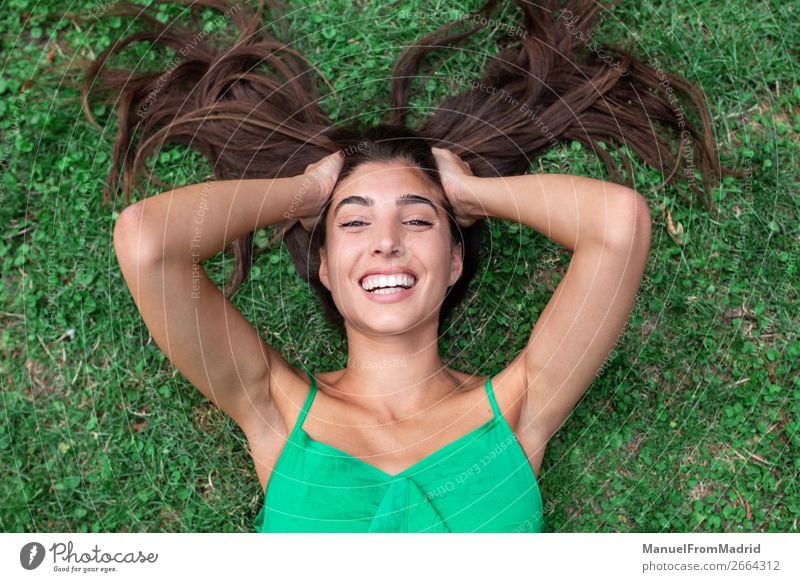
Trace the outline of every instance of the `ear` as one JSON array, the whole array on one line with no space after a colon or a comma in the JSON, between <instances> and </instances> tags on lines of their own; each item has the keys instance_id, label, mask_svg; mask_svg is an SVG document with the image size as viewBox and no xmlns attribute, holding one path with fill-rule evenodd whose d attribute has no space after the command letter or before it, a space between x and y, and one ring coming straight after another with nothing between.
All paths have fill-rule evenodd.
<instances>
[{"instance_id":1,"label":"ear","mask_svg":"<svg viewBox=\"0 0 800 582\"><path fill-rule=\"evenodd\" d=\"M451 257L451 274L449 282L449 286L454 285L458 280L463 272L463 259L462 257L463 243L460 241L453 246Z\"/></svg>"},{"instance_id":2,"label":"ear","mask_svg":"<svg viewBox=\"0 0 800 582\"><path fill-rule=\"evenodd\" d=\"M330 285L328 269L327 255L326 251L324 247L320 247L319 254L320 252L320 260L319 277L324 286L330 291Z\"/></svg>"}]
</instances>

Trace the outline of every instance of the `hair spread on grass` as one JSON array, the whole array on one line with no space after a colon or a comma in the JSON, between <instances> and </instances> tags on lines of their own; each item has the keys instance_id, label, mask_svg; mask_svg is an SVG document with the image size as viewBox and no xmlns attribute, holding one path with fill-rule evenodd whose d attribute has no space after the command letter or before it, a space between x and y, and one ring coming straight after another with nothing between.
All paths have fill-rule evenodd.
<instances>
[{"instance_id":1,"label":"hair spread on grass","mask_svg":"<svg viewBox=\"0 0 800 582\"><path fill-rule=\"evenodd\" d=\"M332 123L319 104L326 81L309 60L292 47L279 3L259 0L255 8L222 0L201 0L190 4L195 27L157 20L157 3L145 7L120 0L92 17L120 16L135 19L142 29L117 40L86 65L82 86L85 113L91 119L88 96L114 103L118 124L103 199L107 202L120 185L126 203L137 175L145 174L151 182L167 187L145 172L145 159L166 144L175 143L193 147L211 162L215 179L277 178L301 174L308 165L337 150L349 148L343 176L364 161L401 158L415 162L439 185L430 147L446 147L463 158L478 177L524 174L535 159L557 144L577 140L601 159L612 181L632 186L633 168L626 152L631 151L688 200L697 199L714 211L711 193L723 174L733 172L721 166L716 155L710 118L702 90L681 76L664 70L658 61L648 63L622 48L597 44L592 38L598 14L618 2L602 5L592 0L515 1L522 23L497 35L497 54L487 60L481 79L444 78L453 88L452 94L424 115L418 127L410 127L411 97L428 78L422 76L434 53L448 57L482 28L495 25L500 0L490 0L478 11L453 20L401 52L391 70L391 104L384 124L366 128L357 119L344 128ZM305 231L295 217L277 223L272 240L284 239L299 275L319 293L327 320L341 330L344 322L318 275L320 245L324 239L324 230ZM464 240L464 274L445 297L440 315L441 323L462 299L479 263L482 220L465 229L450 221L454 240ZM108 59L136 41L165 46L175 51L175 59L161 71L148 72L109 67ZM236 269L224 289L231 297L248 276L253 256L269 247L253 248L253 232L233 243ZM202 7L211 7L237 29L237 39L221 44L213 26L200 27L197 16Z\"/></svg>"}]
</instances>

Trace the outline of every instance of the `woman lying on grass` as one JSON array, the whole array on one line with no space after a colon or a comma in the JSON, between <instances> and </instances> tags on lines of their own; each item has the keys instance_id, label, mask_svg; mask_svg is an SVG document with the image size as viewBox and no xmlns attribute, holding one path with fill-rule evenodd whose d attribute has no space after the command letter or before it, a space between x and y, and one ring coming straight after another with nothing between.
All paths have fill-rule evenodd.
<instances>
[{"instance_id":1,"label":"woman lying on grass","mask_svg":"<svg viewBox=\"0 0 800 582\"><path fill-rule=\"evenodd\" d=\"M89 70L85 89L119 95L120 123L108 185L113 186L122 160L125 197L146 156L167 142L187 144L209 157L217 180L171 189L127 207L116 222L113 244L126 282L152 337L182 374L241 427L248 440L265 498L254 525L257 531L397 532L537 532L543 529L542 499L537 482L545 448L594 379L626 324L642 278L650 244L650 216L645 198L625 184L612 151L625 144L671 183L690 165L703 171L705 203L719 172L702 94L680 77L652 68L623 51L603 46L603 55L583 50L599 6L587 1L569 1L566 12L551 1L538 6L520 1L525 33L500 39L501 48L480 79L455 82L459 91L435 108L415 131L407 120L412 83L426 54L467 38L492 18L498 2L489 2L477 16L445 26L400 54L391 78L392 106L385 124L364 128L357 120L335 127L322 110L304 58L262 29L261 5L256 13L209 1L240 27L240 39L224 51L194 31L160 23L139 6L117 3L108 14L137 15L149 27L146 33L126 38L102 53ZM438 340L452 310L462 300L479 264L481 231L488 217L523 223L573 252L570 267L532 328L526 347L504 368L491 374L451 369L439 357ZM347 367L321 372L308 363L295 366L264 341L228 300L249 273L254 230L273 226L289 250L299 275L317 291L327 319L347 337ZM562 174L525 174L532 162L558 141L581 141L604 160L613 182ZM163 74L135 74L103 67L108 57L135 39L163 43L187 54ZM233 243L238 267L225 296L209 279L201 263ZM700 132L683 113L688 102L702 123Z\"/></svg>"}]
</instances>

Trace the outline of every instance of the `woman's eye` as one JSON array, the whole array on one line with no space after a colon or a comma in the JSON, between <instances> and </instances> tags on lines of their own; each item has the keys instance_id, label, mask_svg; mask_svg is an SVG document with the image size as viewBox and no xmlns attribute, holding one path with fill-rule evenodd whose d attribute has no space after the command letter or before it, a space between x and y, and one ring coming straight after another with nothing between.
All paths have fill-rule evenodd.
<instances>
[{"instance_id":1,"label":"woman's eye","mask_svg":"<svg viewBox=\"0 0 800 582\"><path fill-rule=\"evenodd\" d=\"M421 219L413 219L406 222L406 224L412 224L415 226L430 226L433 224L427 220ZM359 220L351 220L351 221L339 224L340 227L355 227L362 226L367 223Z\"/></svg>"}]
</instances>

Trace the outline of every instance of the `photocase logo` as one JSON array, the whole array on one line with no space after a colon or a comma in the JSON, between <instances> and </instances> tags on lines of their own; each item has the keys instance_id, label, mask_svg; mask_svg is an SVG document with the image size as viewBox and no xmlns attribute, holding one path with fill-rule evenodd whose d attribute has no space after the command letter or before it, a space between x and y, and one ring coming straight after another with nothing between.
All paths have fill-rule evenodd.
<instances>
[{"instance_id":1,"label":"photocase logo","mask_svg":"<svg viewBox=\"0 0 800 582\"><path fill-rule=\"evenodd\" d=\"M41 544L34 541L23 546L20 553L20 562L23 568L27 570L34 570L42 563L45 557L45 547Z\"/></svg>"}]
</instances>

